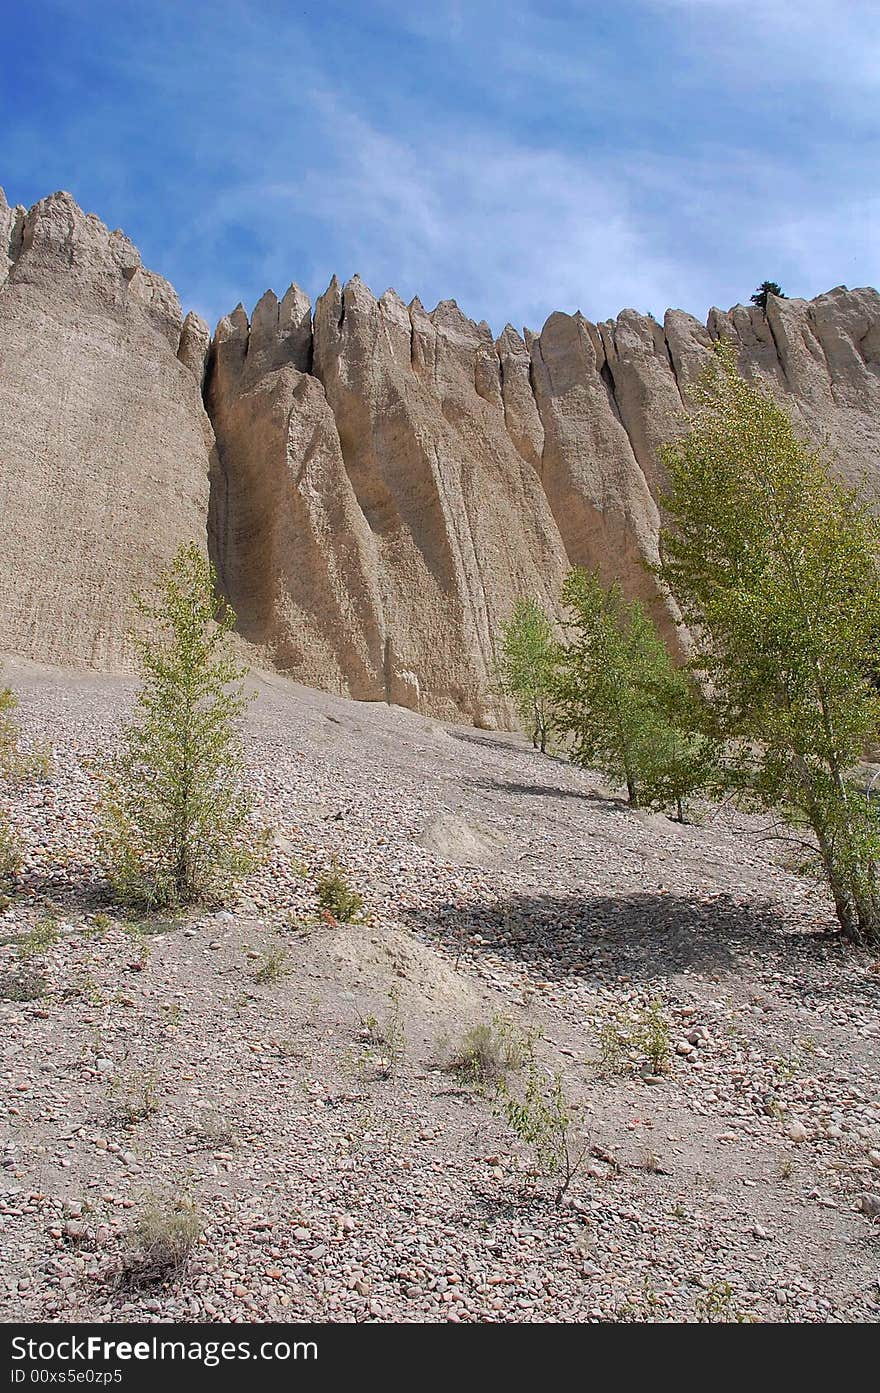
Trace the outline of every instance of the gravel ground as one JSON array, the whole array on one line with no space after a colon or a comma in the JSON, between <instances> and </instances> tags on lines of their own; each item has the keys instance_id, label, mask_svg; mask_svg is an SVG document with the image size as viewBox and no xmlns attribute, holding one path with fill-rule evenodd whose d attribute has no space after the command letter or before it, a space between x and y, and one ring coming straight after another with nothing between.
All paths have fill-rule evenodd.
<instances>
[{"instance_id":1,"label":"gravel ground","mask_svg":"<svg viewBox=\"0 0 880 1393\"><path fill-rule=\"evenodd\" d=\"M264 677L249 720L249 757L272 852L233 907L184 919L128 921L106 900L94 851L95 768L131 698L126 680L51 671L10 659L25 737L54 747L49 780L13 794L28 853L20 890L0 916L0 1239L2 1319L85 1320L557 1321L664 1320L876 1321L880 1307L880 962L841 943L822 892L784 868L784 850L765 822L711 807L696 827L630 811L600 780L536 753L514 737L437 724L396 708L353 703ZM563 1204L485 1095L442 1068L445 1044L499 1014L541 1035L540 1063L560 1072L587 1155ZM599 1067L600 1041L609 1021L636 1019L655 1000L670 1028L671 1069L657 1078L641 1063L618 1075ZM132 1233L144 1212L169 1203L198 1218L201 1234L180 1272L137 1271ZM348 926L321 918L314 881L336 856L367 903L367 921ZM392 1047L369 1045L370 1015L391 1035Z\"/></svg>"}]
</instances>

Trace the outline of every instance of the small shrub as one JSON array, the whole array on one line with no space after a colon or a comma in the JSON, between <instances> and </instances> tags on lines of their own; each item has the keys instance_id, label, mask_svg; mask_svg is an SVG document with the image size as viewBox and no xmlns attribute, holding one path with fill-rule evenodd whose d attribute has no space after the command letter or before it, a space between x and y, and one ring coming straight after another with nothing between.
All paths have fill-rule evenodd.
<instances>
[{"instance_id":1,"label":"small shrub","mask_svg":"<svg viewBox=\"0 0 880 1393\"><path fill-rule=\"evenodd\" d=\"M200 1146L214 1148L231 1149L237 1145L237 1138L234 1128L225 1116L216 1111L206 1111L199 1114L198 1121L188 1124L185 1130L188 1136Z\"/></svg>"},{"instance_id":2,"label":"small shrub","mask_svg":"<svg viewBox=\"0 0 880 1393\"><path fill-rule=\"evenodd\" d=\"M553 685L558 661L558 648L552 622L536 601L521 598L516 601L510 620L502 624L496 670L499 692L512 698L518 715L529 734L534 748L546 753L552 718Z\"/></svg>"},{"instance_id":3,"label":"small shrub","mask_svg":"<svg viewBox=\"0 0 880 1393\"><path fill-rule=\"evenodd\" d=\"M601 1072L607 1075L615 1075L631 1071L633 1064L629 1051L630 1037L622 1029L618 1017L602 1023L598 1031L600 1055L598 1065Z\"/></svg>"},{"instance_id":4,"label":"small shrub","mask_svg":"<svg viewBox=\"0 0 880 1393\"><path fill-rule=\"evenodd\" d=\"M249 700L243 687L247 670L236 661L231 636L235 615L218 595L216 574L194 544L183 546L159 576L152 597L134 599L148 635L132 639L143 683L116 756L104 773L101 806L101 830L105 862L112 887L122 901L152 909L226 900L239 879L253 869L259 854L251 822L252 804L243 749L242 722Z\"/></svg>"},{"instance_id":5,"label":"small shrub","mask_svg":"<svg viewBox=\"0 0 880 1393\"><path fill-rule=\"evenodd\" d=\"M649 1277L644 1277L640 1291L630 1295L619 1304L616 1311L616 1319L622 1323L644 1323L651 1322L661 1317L663 1306L662 1300L652 1286Z\"/></svg>"},{"instance_id":6,"label":"small shrub","mask_svg":"<svg viewBox=\"0 0 880 1393\"><path fill-rule=\"evenodd\" d=\"M710 1285L703 1296L699 1297L695 1303L695 1314L702 1323L752 1323L753 1319L752 1315L737 1308L734 1301L735 1292L728 1281L716 1281Z\"/></svg>"},{"instance_id":7,"label":"small shrub","mask_svg":"<svg viewBox=\"0 0 880 1393\"><path fill-rule=\"evenodd\" d=\"M389 993L393 1009L388 1018L382 1021L372 1014L360 1018L360 1036L366 1043L366 1047L357 1058L356 1065L359 1073L368 1077L386 1079L391 1077L405 1051L405 1033L400 1017L396 990Z\"/></svg>"},{"instance_id":8,"label":"small shrub","mask_svg":"<svg viewBox=\"0 0 880 1393\"><path fill-rule=\"evenodd\" d=\"M351 923L361 918L364 907L362 897L350 887L341 867L335 861L330 870L324 873L317 881L316 890L318 901L322 909L341 922Z\"/></svg>"},{"instance_id":9,"label":"small shrub","mask_svg":"<svg viewBox=\"0 0 880 1393\"><path fill-rule=\"evenodd\" d=\"M254 973L254 980L259 984L269 984L279 981L288 975L292 970L287 949L280 947L267 950L261 955L260 962Z\"/></svg>"},{"instance_id":10,"label":"small shrub","mask_svg":"<svg viewBox=\"0 0 880 1393\"><path fill-rule=\"evenodd\" d=\"M711 743L699 731L703 700L686 671L677 667L646 609L638 600L627 601L617 581L607 589L599 575L577 567L565 578L562 593L568 639L559 650L553 686L553 726L558 736L567 737L569 758L577 765L598 771L626 786L630 807L674 808L681 822L689 798L709 782L714 756Z\"/></svg>"},{"instance_id":11,"label":"small shrub","mask_svg":"<svg viewBox=\"0 0 880 1393\"><path fill-rule=\"evenodd\" d=\"M103 912L97 912L91 916L89 921L84 926L84 932L96 935L103 935L112 927L113 921L109 915Z\"/></svg>"},{"instance_id":12,"label":"small shrub","mask_svg":"<svg viewBox=\"0 0 880 1393\"><path fill-rule=\"evenodd\" d=\"M103 1003L104 997L99 985L90 973L85 972L73 975L60 990L59 995L66 1000L83 1000L92 1005L99 1005Z\"/></svg>"},{"instance_id":13,"label":"small shrub","mask_svg":"<svg viewBox=\"0 0 880 1393\"><path fill-rule=\"evenodd\" d=\"M22 855L20 843L8 819L0 809L0 885L7 885L12 882L20 870L22 862Z\"/></svg>"},{"instance_id":14,"label":"small shrub","mask_svg":"<svg viewBox=\"0 0 880 1393\"><path fill-rule=\"evenodd\" d=\"M636 1042L643 1051L651 1067L653 1074L658 1075L668 1071L672 1053L669 1028L659 999L654 999L644 1011L636 1035Z\"/></svg>"},{"instance_id":15,"label":"small shrub","mask_svg":"<svg viewBox=\"0 0 880 1393\"><path fill-rule=\"evenodd\" d=\"M18 968L0 976L0 1000L23 1003L36 1000L45 996L48 991L48 982L42 974Z\"/></svg>"},{"instance_id":16,"label":"small shrub","mask_svg":"<svg viewBox=\"0 0 880 1393\"><path fill-rule=\"evenodd\" d=\"M523 1068L533 1045L534 1036L521 1034L505 1017L497 1016L488 1024L478 1024L467 1031L458 1046L449 1054L444 1066L448 1072L457 1073L467 1081L478 1085L497 1084L506 1078L508 1073Z\"/></svg>"},{"instance_id":17,"label":"small shrub","mask_svg":"<svg viewBox=\"0 0 880 1393\"><path fill-rule=\"evenodd\" d=\"M134 965L140 970L144 970L149 962L151 946L143 925L136 921L131 921L123 924L123 930L134 946L137 954Z\"/></svg>"},{"instance_id":18,"label":"small shrub","mask_svg":"<svg viewBox=\"0 0 880 1393\"><path fill-rule=\"evenodd\" d=\"M796 1078L800 1070L800 1061L792 1049L787 1057L781 1056L770 1059L769 1063L780 1082L788 1082Z\"/></svg>"},{"instance_id":19,"label":"small shrub","mask_svg":"<svg viewBox=\"0 0 880 1393\"><path fill-rule=\"evenodd\" d=\"M131 1288L161 1284L181 1275L203 1231L203 1219L195 1203L187 1197L178 1196L170 1200L151 1197L129 1236L129 1251L117 1274L120 1285Z\"/></svg>"},{"instance_id":20,"label":"small shrub","mask_svg":"<svg viewBox=\"0 0 880 1393\"><path fill-rule=\"evenodd\" d=\"M44 956L58 941L60 937L55 919L45 918L37 923L30 932L21 936L17 942L17 951L19 959L23 961Z\"/></svg>"},{"instance_id":21,"label":"small shrub","mask_svg":"<svg viewBox=\"0 0 880 1393\"><path fill-rule=\"evenodd\" d=\"M497 1109L519 1140L532 1149L537 1171L546 1177L558 1179L555 1195L555 1204L560 1205L589 1151L586 1143L578 1147L572 1143L573 1122L569 1102L565 1095L561 1075L557 1072L549 1081L530 1052L524 1086L517 1096L511 1093L505 1080L498 1084Z\"/></svg>"},{"instance_id":22,"label":"small shrub","mask_svg":"<svg viewBox=\"0 0 880 1393\"><path fill-rule=\"evenodd\" d=\"M636 1009L630 1013L620 1012L613 1018L602 1023L599 1029L599 1071L608 1075L633 1073L646 1061L655 1076L668 1071L672 1055L669 1026L660 999L653 999L646 1008Z\"/></svg>"},{"instance_id":23,"label":"small shrub","mask_svg":"<svg viewBox=\"0 0 880 1393\"><path fill-rule=\"evenodd\" d=\"M19 702L9 687L0 687L0 783L7 784L24 781L45 775L50 763L48 753L41 751L23 751L20 744L18 725L14 713ZM13 880L20 870L22 859L20 842L6 812L0 807L0 886Z\"/></svg>"},{"instance_id":24,"label":"small shrub","mask_svg":"<svg viewBox=\"0 0 880 1393\"><path fill-rule=\"evenodd\" d=\"M110 1086L110 1095L118 1105L117 1120L122 1126L131 1127L157 1113L160 1106L159 1072L156 1068L116 1077L112 1080Z\"/></svg>"}]
</instances>

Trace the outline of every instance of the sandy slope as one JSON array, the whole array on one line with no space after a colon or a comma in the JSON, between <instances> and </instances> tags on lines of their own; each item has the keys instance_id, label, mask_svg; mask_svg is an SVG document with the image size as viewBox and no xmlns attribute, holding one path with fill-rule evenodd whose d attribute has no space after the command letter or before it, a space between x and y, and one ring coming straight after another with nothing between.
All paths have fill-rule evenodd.
<instances>
[{"instance_id":1,"label":"sandy slope","mask_svg":"<svg viewBox=\"0 0 880 1393\"><path fill-rule=\"evenodd\" d=\"M432 1320L687 1319L747 1312L759 1319L876 1320L880 1238L861 1197L880 1192L880 980L875 959L840 944L821 894L782 866L783 850L761 822L710 808L702 826L679 827L660 816L633 814L601 783L508 737L428 722L402 709L346 702L272 677L258 680L248 743L263 817L275 829L271 858L234 907L181 922L148 922L136 933L107 906L93 852L94 759L106 747L131 690L125 682L10 663L26 733L56 747L49 784L14 795L29 851L22 889L0 918L3 996L30 973L32 1000L3 1000L0 1310L6 1318L279 1318ZM484 1097L439 1068L443 1044L498 1013L542 1033L541 1063L561 1072L590 1154L562 1208ZM163 1285L124 1291L113 1285L133 1222L151 1194L197 1202L205 1229L182 1276ZM658 998L679 1052L661 1082L633 1073L609 1078L596 1068L601 1028L621 1013L629 1019ZM367 901L369 922L353 927L319 920L313 882L336 854ZM369 1014L398 1027L403 1047L389 1078L377 1077L361 1027ZM22 959L22 936L52 917L56 940ZM120 1104L147 1091L156 1111L124 1124ZM269 953L281 964L277 981L255 981Z\"/></svg>"}]
</instances>

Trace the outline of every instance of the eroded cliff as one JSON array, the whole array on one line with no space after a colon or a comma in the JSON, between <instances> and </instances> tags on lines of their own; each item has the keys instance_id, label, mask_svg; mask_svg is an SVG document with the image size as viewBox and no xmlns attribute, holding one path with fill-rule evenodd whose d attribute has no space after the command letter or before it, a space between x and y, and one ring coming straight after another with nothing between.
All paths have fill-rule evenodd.
<instances>
[{"instance_id":1,"label":"eroded cliff","mask_svg":"<svg viewBox=\"0 0 880 1393\"><path fill-rule=\"evenodd\" d=\"M576 563L596 568L648 602L673 645L677 629L644 563L655 559L662 483L657 447L680 430L691 390L720 334L735 340L743 370L769 384L811 436L830 445L847 477L880 479L880 299L873 290L835 290L813 301L771 300L766 316L757 307L712 312L707 327L680 311L669 311L663 325L630 309L596 326L580 315L552 314L540 334L519 335L509 324L497 339L446 301L430 313L388 291L377 300L357 277L342 288L335 280L313 308L296 285L280 301L268 291L249 321L241 305L217 329L208 375L207 405L216 432L220 469L214 541L217 559L244 634L274 663L308 681L357 696L382 698L438 715L462 714L491 724L502 712L492 692L493 642L517 595L532 594L554 610L564 571Z\"/></svg>"},{"instance_id":2,"label":"eroded cliff","mask_svg":"<svg viewBox=\"0 0 880 1393\"><path fill-rule=\"evenodd\" d=\"M766 314L754 307L711 312L706 326L681 311L668 311L663 324L629 309L605 324L555 312L537 335L508 328L496 339L447 300L430 312L387 291L378 300L357 277L342 288L335 280L314 306L294 284L280 300L268 290L249 317L240 305L212 335L195 315L183 319L172 287L145 269L132 245L58 193L28 211L0 206L0 647L36 658L112 667L124 661L129 596L185 538L208 543L254 656L309 684L366 699L390 700L430 714L493 723L505 715L492 689L493 643L518 594L533 595L554 609L562 577L572 564L591 565L647 600L673 643L676 629L643 562L655 558L661 480L657 446L681 428L683 408L717 336L733 338L744 370L770 385L810 436L830 446L847 478L869 477L880 495L880 298L874 290L834 290L811 301L771 299Z\"/></svg>"},{"instance_id":3,"label":"eroded cliff","mask_svg":"<svg viewBox=\"0 0 880 1393\"><path fill-rule=\"evenodd\" d=\"M131 587L143 587L182 540L204 540L213 437L191 361L194 345L208 330L191 316L184 325L177 295L166 281L144 268L132 243L82 211L68 194L56 193L29 209L9 209L0 191L0 648L38 659L110 668L125 665Z\"/></svg>"}]
</instances>

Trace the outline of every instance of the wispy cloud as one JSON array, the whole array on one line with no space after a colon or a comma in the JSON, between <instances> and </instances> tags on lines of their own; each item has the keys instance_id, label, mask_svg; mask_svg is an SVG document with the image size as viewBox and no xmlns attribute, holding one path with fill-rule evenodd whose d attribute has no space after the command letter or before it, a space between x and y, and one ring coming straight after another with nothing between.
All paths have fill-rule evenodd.
<instances>
[{"instance_id":1,"label":"wispy cloud","mask_svg":"<svg viewBox=\"0 0 880 1393\"><path fill-rule=\"evenodd\" d=\"M341 274L359 273L379 293L390 284L407 298L417 294L429 305L454 293L468 313L488 319L497 330L511 317L519 325L539 326L555 306L598 314L604 304L638 303L642 308L657 308L664 287L675 279L675 265L657 255L629 210L626 191L588 163L545 148L532 148L480 131L458 131L453 140L441 141L436 130L422 129L416 142L377 131L361 118L336 106L325 118L325 132L336 150L335 176L331 182L313 172L303 183L276 184L262 191L290 210L334 225L347 253Z\"/></svg>"},{"instance_id":2,"label":"wispy cloud","mask_svg":"<svg viewBox=\"0 0 880 1393\"><path fill-rule=\"evenodd\" d=\"M799 77L806 94L815 98L817 84L830 84L834 89L835 103L847 104L865 90L877 92L880 69L880 9L874 0L734 0L646 0L651 8L683 23L681 32L688 36L691 49L699 51L700 61L721 61L720 77L733 70L754 86ZM865 116L876 120L876 111L865 110Z\"/></svg>"},{"instance_id":3,"label":"wispy cloud","mask_svg":"<svg viewBox=\"0 0 880 1393\"><path fill-rule=\"evenodd\" d=\"M860 0L622 0L612 8L572 0L486 0L481 3L328 0L304 12L282 0L156 1L147 8L93 0L86 25L79 0L36 0L8 22L0 103L8 192L29 201L60 185L139 243L147 261L172 279L185 301L215 320L240 298L250 308L269 283L280 291L294 278L315 296L335 273L359 272L378 294L389 285L430 305L449 296L498 331L506 321L537 327L555 307L607 318L627 304L659 315L670 302L699 313L740 300L765 276L808 296L843 280L855 285L880 279L876 213L880 6Z\"/></svg>"}]
</instances>

